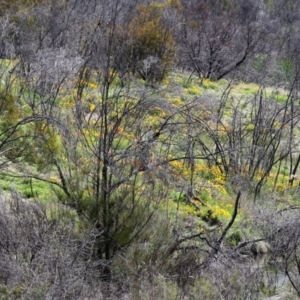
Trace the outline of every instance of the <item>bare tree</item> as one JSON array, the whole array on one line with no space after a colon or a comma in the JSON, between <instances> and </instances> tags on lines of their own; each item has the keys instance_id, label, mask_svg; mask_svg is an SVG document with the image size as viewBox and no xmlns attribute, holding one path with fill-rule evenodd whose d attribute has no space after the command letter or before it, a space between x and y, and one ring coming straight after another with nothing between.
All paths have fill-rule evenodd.
<instances>
[{"instance_id":1,"label":"bare tree","mask_svg":"<svg viewBox=\"0 0 300 300\"><path fill-rule=\"evenodd\" d=\"M183 2L183 10L177 36L180 47L179 52L180 59L179 65L204 78L220 79L230 74L235 71L250 58L257 53L259 44L262 40L263 34L263 26L260 19L258 6L252 2L248 4L248 8L244 9L244 2L234 2L227 3L220 1L209 3L207 1Z\"/></svg>"},{"instance_id":2,"label":"bare tree","mask_svg":"<svg viewBox=\"0 0 300 300\"><path fill-rule=\"evenodd\" d=\"M293 89L287 95L284 103L276 101L277 93L275 89L271 95L267 97L264 87L254 95L238 99L231 98L231 85L228 85L220 99L202 97L191 102L187 105L188 109L181 112L192 129L188 137L193 141L193 148L195 153L201 153L203 157L207 157L208 166L215 165L232 182L233 186L243 186L247 190L252 190L256 198L271 171L280 170L280 162L285 162L288 157L293 166L297 152L298 142L294 138L299 120L299 109L296 96L294 96ZM290 167L290 175L294 169Z\"/></svg>"}]
</instances>

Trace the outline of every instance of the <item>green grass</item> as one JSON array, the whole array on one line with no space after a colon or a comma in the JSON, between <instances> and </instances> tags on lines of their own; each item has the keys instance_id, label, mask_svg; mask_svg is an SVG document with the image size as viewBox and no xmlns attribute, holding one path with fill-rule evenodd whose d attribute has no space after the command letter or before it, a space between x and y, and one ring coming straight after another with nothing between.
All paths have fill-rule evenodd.
<instances>
[{"instance_id":1,"label":"green grass","mask_svg":"<svg viewBox=\"0 0 300 300\"><path fill-rule=\"evenodd\" d=\"M219 90L221 85L220 83L219 85L219 82L211 80L212 79L203 79L201 83L201 86L206 90ZM221 83L224 82L223 80Z\"/></svg>"},{"instance_id":2,"label":"green grass","mask_svg":"<svg viewBox=\"0 0 300 300\"><path fill-rule=\"evenodd\" d=\"M257 94L259 90L259 86L255 84L253 84L241 83L243 82L239 83L235 86L234 86L233 90L233 94L248 96L252 95L252 96Z\"/></svg>"},{"instance_id":3,"label":"green grass","mask_svg":"<svg viewBox=\"0 0 300 300\"><path fill-rule=\"evenodd\" d=\"M23 178L8 176L0 175L0 189L1 189L8 192L12 189L16 189L20 194L22 198L23 197L29 199L38 199L42 201L42 202L47 201L47 199L52 193L50 185L48 183L34 179L27 178Z\"/></svg>"},{"instance_id":4,"label":"green grass","mask_svg":"<svg viewBox=\"0 0 300 300\"><path fill-rule=\"evenodd\" d=\"M200 95L201 93L201 91L199 87L195 86L192 86L187 89L188 94L193 95Z\"/></svg>"}]
</instances>

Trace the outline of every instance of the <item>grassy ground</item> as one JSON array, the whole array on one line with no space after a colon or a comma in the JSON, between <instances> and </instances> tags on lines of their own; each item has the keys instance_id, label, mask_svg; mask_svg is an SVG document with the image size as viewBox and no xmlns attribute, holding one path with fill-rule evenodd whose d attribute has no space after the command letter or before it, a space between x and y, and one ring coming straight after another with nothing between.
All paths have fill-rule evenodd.
<instances>
[{"instance_id":1,"label":"grassy ground","mask_svg":"<svg viewBox=\"0 0 300 300\"><path fill-rule=\"evenodd\" d=\"M203 203L193 205L181 197L181 190L174 190L171 194L167 202L163 204L163 207L171 211L179 211L186 215L192 215L204 218L208 211L213 211L213 217L219 220L226 221L231 217L234 199L231 195L230 189L222 175L217 168L208 168L205 163L197 162L195 173L199 183L198 196ZM256 84L249 84L241 82L230 82L226 80L214 81L207 79L201 79L187 74L174 72L167 78L163 82L160 94L163 97L174 107L179 108L200 97L209 97L216 98L220 97L230 88L230 96L233 102L237 99L244 99L255 96L262 89ZM6 190L13 188L17 189L24 198L37 200L46 203L54 197L50 185L45 182L32 179L25 179L1 175L1 189ZM85 92L84 98L89 99L86 104L89 110L93 111L95 107L93 99L99 95L96 82L90 81L87 85ZM266 97L271 98L275 101L281 102L287 99L288 92L282 89L274 89L268 86L264 91ZM159 109L143 121L155 127L168 112ZM61 109L70 109L74 104L72 95L67 94L59 100ZM173 166L177 171L179 177L184 180L188 179L189 174L179 162L174 162ZM288 180L286 172L280 178L276 190L282 193L286 191ZM12 69L14 65L11 61L1 61L1 69L8 71ZM271 189L275 174L270 174L269 179L269 185ZM125 139L120 145L126 147L128 143ZM230 104L227 111L229 119L231 110ZM202 208L197 210L197 205ZM125 137L129 140L131 136Z\"/></svg>"}]
</instances>

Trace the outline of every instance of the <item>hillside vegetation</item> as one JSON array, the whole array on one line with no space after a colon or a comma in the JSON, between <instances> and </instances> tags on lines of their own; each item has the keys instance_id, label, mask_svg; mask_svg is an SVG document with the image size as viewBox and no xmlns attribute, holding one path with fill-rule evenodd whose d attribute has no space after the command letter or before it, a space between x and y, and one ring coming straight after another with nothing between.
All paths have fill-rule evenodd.
<instances>
[{"instance_id":1,"label":"hillside vegetation","mask_svg":"<svg viewBox=\"0 0 300 300\"><path fill-rule=\"evenodd\" d=\"M297 1L218 1L206 1L51 1L4 1L0 6L0 186L1 190L0 235L0 299L262 299L275 295L293 299L299 295L299 182L297 175L300 160L299 135L300 107L298 87L299 61L296 41L299 6ZM253 254L270 250L268 262L258 267ZM278 286L275 278L279 273L286 279ZM264 276L264 270L271 270L271 276Z\"/></svg>"}]
</instances>

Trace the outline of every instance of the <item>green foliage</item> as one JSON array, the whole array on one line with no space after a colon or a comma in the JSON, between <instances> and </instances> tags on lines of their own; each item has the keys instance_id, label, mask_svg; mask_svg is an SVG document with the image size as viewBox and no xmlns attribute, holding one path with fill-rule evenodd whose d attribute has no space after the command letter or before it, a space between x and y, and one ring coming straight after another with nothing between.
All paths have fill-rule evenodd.
<instances>
[{"instance_id":1,"label":"green foliage","mask_svg":"<svg viewBox=\"0 0 300 300\"><path fill-rule=\"evenodd\" d=\"M21 123L22 118L25 118L23 109L22 104L16 95L16 91L14 86L11 87L6 89L0 87L0 130L1 134L0 136L1 150L5 157L12 160L18 159L24 153L24 149L28 143L29 139L25 129L26 125Z\"/></svg>"},{"instance_id":2,"label":"green foliage","mask_svg":"<svg viewBox=\"0 0 300 300\"><path fill-rule=\"evenodd\" d=\"M277 90L267 91L266 93L266 97L271 98L269 99L274 99L275 101L285 103L289 98L289 96L286 91L282 90L283 89L279 89Z\"/></svg>"},{"instance_id":3,"label":"green foliage","mask_svg":"<svg viewBox=\"0 0 300 300\"><path fill-rule=\"evenodd\" d=\"M44 298L45 300L47 293L47 292L49 288L49 283L45 282L41 282L31 287L29 292L27 293L29 298L32 300L39 300Z\"/></svg>"},{"instance_id":4,"label":"green foliage","mask_svg":"<svg viewBox=\"0 0 300 300\"><path fill-rule=\"evenodd\" d=\"M139 238L140 243L133 243L123 250L121 256L116 257L115 261L114 270L121 278L131 277L132 279L150 275L164 274L168 269L172 267L172 258L166 256L173 242L173 236L171 229L172 220L168 219L164 211L158 211L148 223L147 230L143 231Z\"/></svg>"},{"instance_id":5,"label":"green foliage","mask_svg":"<svg viewBox=\"0 0 300 300\"><path fill-rule=\"evenodd\" d=\"M11 289L10 289L4 284L0 284L0 300L18 300L22 299L22 295L25 289L23 286L17 286Z\"/></svg>"},{"instance_id":6,"label":"green foliage","mask_svg":"<svg viewBox=\"0 0 300 300\"><path fill-rule=\"evenodd\" d=\"M191 287L191 299L195 300L198 299L199 295L205 299L215 299L218 297L218 293L217 289L214 288L211 281L211 277L210 279L209 276L203 275L205 276L197 277L194 283Z\"/></svg>"},{"instance_id":7,"label":"green foliage","mask_svg":"<svg viewBox=\"0 0 300 300\"><path fill-rule=\"evenodd\" d=\"M205 78L201 80L201 86L205 89L210 90L214 90L219 88L219 83L211 79L210 79Z\"/></svg>"},{"instance_id":8,"label":"green foliage","mask_svg":"<svg viewBox=\"0 0 300 300\"><path fill-rule=\"evenodd\" d=\"M232 233L227 237L227 241L230 245L234 246L238 246L236 245L240 244L238 243L242 241L242 237L240 232L238 231L236 231Z\"/></svg>"},{"instance_id":9,"label":"green foliage","mask_svg":"<svg viewBox=\"0 0 300 300\"><path fill-rule=\"evenodd\" d=\"M134 236L137 236L144 231L140 227L144 222L147 223L147 219L151 216L156 207L155 203L151 203L150 199L143 196L144 188L146 188L132 182L128 184L121 185L108 199L104 199L101 194L97 197L95 188L91 185L86 185L80 180L74 178L66 183L70 194L64 193L61 189L55 188L54 190L59 202L70 207L76 211L82 225L88 228L96 224L96 228L101 232L104 228L109 232L109 236L100 236L97 240L96 244L95 259L104 258L105 251L109 250L113 254L117 249L121 249L129 244Z\"/></svg>"},{"instance_id":10,"label":"green foliage","mask_svg":"<svg viewBox=\"0 0 300 300\"><path fill-rule=\"evenodd\" d=\"M26 128L27 130L27 134L31 133L33 139L27 144L26 149L23 154L24 161L28 163L34 163L37 167L39 171L41 171L48 166L53 164L53 160L55 156L57 156L60 150L60 140L59 135L55 132L54 128L45 122L38 121L28 125Z\"/></svg>"},{"instance_id":11,"label":"green foliage","mask_svg":"<svg viewBox=\"0 0 300 300\"><path fill-rule=\"evenodd\" d=\"M51 191L51 187L48 183L30 178L14 177L15 176L4 175L0 175L1 184L0 185L0 189L5 190L3 191L8 191L12 189L16 189L20 194L22 197L27 198L31 198L38 199L43 202L47 202L50 197L52 193Z\"/></svg>"},{"instance_id":12,"label":"green foliage","mask_svg":"<svg viewBox=\"0 0 300 300\"><path fill-rule=\"evenodd\" d=\"M275 286L269 287L267 286L263 280L260 285L260 289L261 291L265 296L270 297L276 295L276 286L274 287Z\"/></svg>"},{"instance_id":13,"label":"green foliage","mask_svg":"<svg viewBox=\"0 0 300 300\"><path fill-rule=\"evenodd\" d=\"M235 92L237 93L241 93L243 95L255 95L257 94L259 90L259 86L255 84L251 84L240 82L234 88Z\"/></svg>"},{"instance_id":14,"label":"green foliage","mask_svg":"<svg viewBox=\"0 0 300 300\"><path fill-rule=\"evenodd\" d=\"M269 58L268 55L264 54L260 54L260 53L255 55L252 64L253 62L253 67L256 71L261 72L262 72L266 65L266 62L268 59Z\"/></svg>"},{"instance_id":15,"label":"green foliage","mask_svg":"<svg viewBox=\"0 0 300 300\"><path fill-rule=\"evenodd\" d=\"M277 61L278 67L280 72L281 70L282 74L282 78L281 79L285 81L289 81L293 79L295 75L296 69L294 68L296 68L295 64L293 60L288 58L282 58Z\"/></svg>"},{"instance_id":16,"label":"green foliage","mask_svg":"<svg viewBox=\"0 0 300 300\"><path fill-rule=\"evenodd\" d=\"M7 90L3 88L0 88L0 112L1 118L0 127L2 131L3 131L16 124L19 120L22 114L21 111L20 105L18 104L15 96Z\"/></svg>"},{"instance_id":17,"label":"green foliage","mask_svg":"<svg viewBox=\"0 0 300 300\"><path fill-rule=\"evenodd\" d=\"M192 95L200 95L201 93L200 89L198 87L194 86L193 86L189 88L188 89L188 93Z\"/></svg>"}]
</instances>

